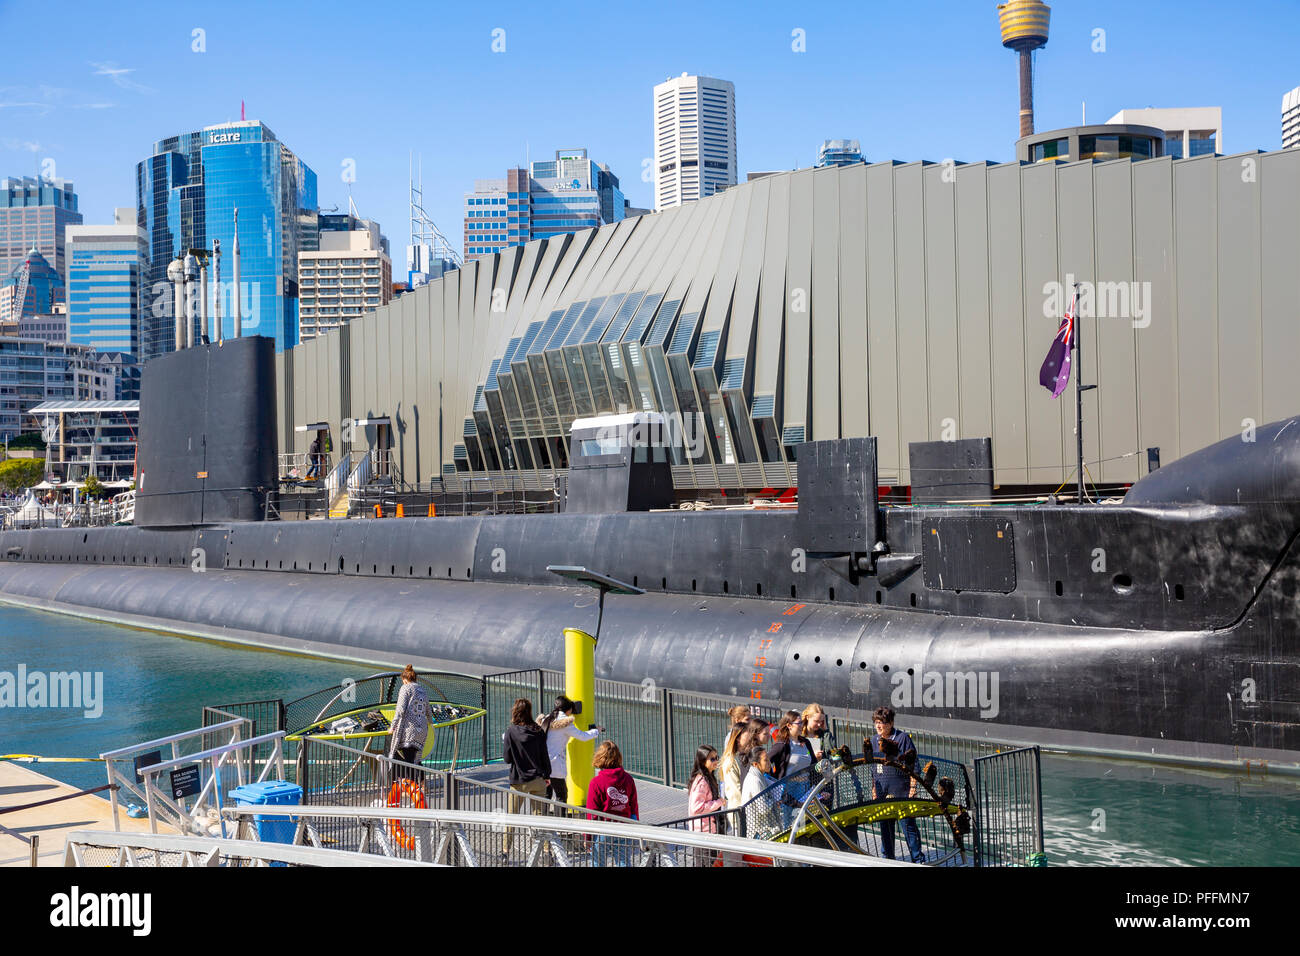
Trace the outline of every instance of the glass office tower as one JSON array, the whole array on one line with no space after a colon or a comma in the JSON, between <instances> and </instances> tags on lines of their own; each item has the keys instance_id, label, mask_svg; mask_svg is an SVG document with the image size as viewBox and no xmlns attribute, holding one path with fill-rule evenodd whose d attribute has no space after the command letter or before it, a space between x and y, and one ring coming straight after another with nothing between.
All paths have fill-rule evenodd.
<instances>
[{"instance_id":1,"label":"glass office tower","mask_svg":"<svg viewBox=\"0 0 1300 956\"><path fill-rule=\"evenodd\" d=\"M141 346L144 359L172 350L175 337L165 270L177 253L193 248L211 249L214 238L221 241L223 337L233 336L235 292L233 288L234 210L239 210L241 287L239 297L243 333L274 337L278 352L298 343L297 256L301 248L314 248L318 217L316 174L258 121L239 121L176 136L157 142L152 156L137 165L137 206L141 226L148 232L150 281ZM210 269L209 316L217 293Z\"/></svg>"},{"instance_id":2,"label":"glass office tower","mask_svg":"<svg viewBox=\"0 0 1300 956\"><path fill-rule=\"evenodd\" d=\"M10 177L0 180L0 277L8 276L14 267L22 264L31 250L36 248L60 276L66 275L65 248L65 227L82 223L82 215L78 209L78 199L71 181L55 178Z\"/></svg>"},{"instance_id":3,"label":"glass office tower","mask_svg":"<svg viewBox=\"0 0 1300 956\"><path fill-rule=\"evenodd\" d=\"M530 240L555 236L622 220L625 215L626 203L617 178L607 166L590 160L585 148L557 150L554 159L533 162L528 170L517 168L508 170L505 179L475 181L475 191L465 195L465 256L466 261L497 253L510 246L524 245Z\"/></svg>"},{"instance_id":4,"label":"glass office tower","mask_svg":"<svg viewBox=\"0 0 1300 956\"><path fill-rule=\"evenodd\" d=\"M138 354L141 321L148 270L148 244L145 231L136 225L137 211L130 207L115 209L115 224L69 226L66 231L67 259L68 341L100 350Z\"/></svg>"}]
</instances>

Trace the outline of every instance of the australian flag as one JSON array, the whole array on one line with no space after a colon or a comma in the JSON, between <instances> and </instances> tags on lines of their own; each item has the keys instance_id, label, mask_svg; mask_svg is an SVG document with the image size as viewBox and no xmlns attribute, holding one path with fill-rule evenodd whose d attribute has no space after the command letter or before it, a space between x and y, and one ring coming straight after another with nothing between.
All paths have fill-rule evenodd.
<instances>
[{"instance_id":1,"label":"australian flag","mask_svg":"<svg viewBox=\"0 0 1300 956\"><path fill-rule=\"evenodd\" d=\"M1039 378L1040 384L1051 392L1054 398L1059 397L1068 384L1071 372L1073 337L1075 333L1075 315L1078 299L1077 290L1072 304L1063 317L1053 342L1041 367Z\"/></svg>"}]
</instances>

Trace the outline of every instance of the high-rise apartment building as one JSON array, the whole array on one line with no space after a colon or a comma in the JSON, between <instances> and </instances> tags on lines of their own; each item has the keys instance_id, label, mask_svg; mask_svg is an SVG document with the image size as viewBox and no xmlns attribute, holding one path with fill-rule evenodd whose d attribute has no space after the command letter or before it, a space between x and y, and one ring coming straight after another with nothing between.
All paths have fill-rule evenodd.
<instances>
[{"instance_id":1,"label":"high-rise apartment building","mask_svg":"<svg viewBox=\"0 0 1300 956\"><path fill-rule=\"evenodd\" d=\"M146 308L146 284L148 277L148 235L137 224L137 211L133 208L116 208L114 225L80 225L67 227L68 340L100 350L139 354L141 320Z\"/></svg>"},{"instance_id":2,"label":"high-rise apartment building","mask_svg":"<svg viewBox=\"0 0 1300 956\"><path fill-rule=\"evenodd\" d=\"M555 158L532 163L529 170L518 168L508 170L505 179L476 180L474 192L465 196L465 260L480 258L529 241L598 226L623 219L628 207L617 177L606 165L591 161L585 148L556 150Z\"/></svg>"},{"instance_id":3,"label":"high-rise apartment building","mask_svg":"<svg viewBox=\"0 0 1300 956\"><path fill-rule=\"evenodd\" d=\"M654 87L653 108L655 187L655 209L660 210L714 194L737 183L735 92L732 82L683 73Z\"/></svg>"},{"instance_id":4,"label":"high-rise apartment building","mask_svg":"<svg viewBox=\"0 0 1300 956\"><path fill-rule=\"evenodd\" d=\"M1281 108L1282 120L1282 148L1300 147L1300 87L1297 87L1284 95Z\"/></svg>"},{"instance_id":5,"label":"high-rise apartment building","mask_svg":"<svg viewBox=\"0 0 1300 956\"><path fill-rule=\"evenodd\" d=\"M65 273L65 227L82 223L82 219L72 182L66 180L24 177L20 178L11 177L0 181L0 277L8 276L14 267L22 262L30 250L36 249L62 277Z\"/></svg>"},{"instance_id":6,"label":"high-rise apartment building","mask_svg":"<svg viewBox=\"0 0 1300 956\"><path fill-rule=\"evenodd\" d=\"M69 343L53 343L13 336L0 336L0 438L13 438L25 431L34 431L40 427L28 415L33 407L47 401L64 400L108 401L114 398L114 377L112 369L90 348Z\"/></svg>"},{"instance_id":7,"label":"high-rise apartment building","mask_svg":"<svg viewBox=\"0 0 1300 956\"><path fill-rule=\"evenodd\" d=\"M211 280L209 298L222 294L223 337L233 336L235 292L232 288L235 209L239 224L242 333L274 337L278 352L298 342L298 253L316 247L318 214L316 174L261 122L240 120L170 137L155 144L153 155L136 166L138 220L147 232L149 265L148 297L166 294L166 269L177 254L193 248L211 250L214 239L221 241L222 288L219 294ZM174 321L168 308L148 308L144 316L140 349L144 360L174 349Z\"/></svg>"},{"instance_id":8,"label":"high-rise apartment building","mask_svg":"<svg viewBox=\"0 0 1300 956\"><path fill-rule=\"evenodd\" d=\"M300 339L307 340L388 303L392 297L391 261L388 251L388 242L377 223L349 215L322 215L317 250L300 252L298 260Z\"/></svg>"},{"instance_id":9,"label":"high-rise apartment building","mask_svg":"<svg viewBox=\"0 0 1300 956\"><path fill-rule=\"evenodd\" d=\"M1106 124L1125 124L1155 127L1165 131L1164 155L1177 159L1224 153L1222 122L1222 111L1220 107L1196 108L1152 108L1123 110L1111 117Z\"/></svg>"},{"instance_id":10,"label":"high-rise apartment building","mask_svg":"<svg viewBox=\"0 0 1300 956\"><path fill-rule=\"evenodd\" d=\"M845 166L864 161L859 140L853 139L826 139L819 148L816 167L839 166Z\"/></svg>"},{"instance_id":11,"label":"high-rise apartment building","mask_svg":"<svg viewBox=\"0 0 1300 956\"><path fill-rule=\"evenodd\" d=\"M24 316L17 324L16 331L17 337L30 338L52 343L63 343L68 341L68 315L66 305L54 306L54 312L29 315ZM0 327L5 329L7 335L8 327Z\"/></svg>"}]
</instances>

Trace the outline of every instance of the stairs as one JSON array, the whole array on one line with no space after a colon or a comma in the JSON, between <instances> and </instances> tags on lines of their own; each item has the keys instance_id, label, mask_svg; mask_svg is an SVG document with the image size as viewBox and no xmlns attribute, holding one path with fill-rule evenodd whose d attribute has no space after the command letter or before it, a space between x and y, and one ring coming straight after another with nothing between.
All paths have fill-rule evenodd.
<instances>
[{"instance_id":1,"label":"stairs","mask_svg":"<svg viewBox=\"0 0 1300 956\"><path fill-rule=\"evenodd\" d=\"M334 496L329 504L328 514L329 518L347 518L349 513L350 498L348 490L345 484Z\"/></svg>"}]
</instances>

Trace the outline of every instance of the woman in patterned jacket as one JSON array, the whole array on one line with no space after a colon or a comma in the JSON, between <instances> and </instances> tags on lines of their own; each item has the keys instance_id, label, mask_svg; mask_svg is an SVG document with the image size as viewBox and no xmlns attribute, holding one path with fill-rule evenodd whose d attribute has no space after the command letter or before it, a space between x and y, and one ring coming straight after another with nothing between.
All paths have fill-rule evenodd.
<instances>
[{"instance_id":1,"label":"woman in patterned jacket","mask_svg":"<svg viewBox=\"0 0 1300 956\"><path fill-rule=\"evenodd\" d=\"M402 673L402 686L398 695L394 716L390 730L390 757L395 760L411 764L417 763L424 748L428 732L429 704L428 694L424 687L418 683L413 665L407 664ZM403 776L412 776L409 770L402 772Z\"/></svg>"}]
</instances>

